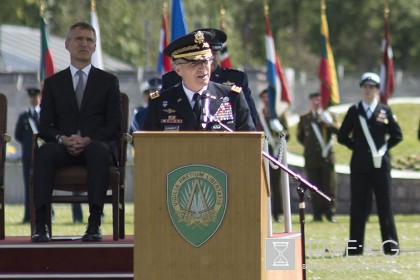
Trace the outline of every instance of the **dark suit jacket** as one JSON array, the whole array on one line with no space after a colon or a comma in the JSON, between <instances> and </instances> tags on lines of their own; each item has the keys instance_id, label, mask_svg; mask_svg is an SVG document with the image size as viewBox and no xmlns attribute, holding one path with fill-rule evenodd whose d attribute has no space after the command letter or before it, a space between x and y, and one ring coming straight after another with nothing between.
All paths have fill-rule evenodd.
<instances>
[{"instance_id":1,"label":"dark suit jacket","mask_svg":"<svg viewBox=\"0 0 420 280\"><path fill-rule=\"evenodd\" d=\"M179 84L166 90L159 92L158 95L151 94L151 98L149 101L144 130L160 131L158 130L177 130L182 131L201 130L191 107L188 98L183 89L182 84ZM214 98L211 99L210 114L215 115L221 107L230 108L233 115L231 119L221 121L226 125L233 130L250 131L256 130L250 116L249 109L242 92L238 93L234 91L228 86L210 82L208 86L208 90ZM224 130L223 128L219 128L215 125L211 130Z\"/></svg>"},{"instance_id":2,"label":"dark suit jacket","mask_svg":"<svg viewBox=\"0 0 420 280\"><path fill-rule=\"evenodd\" d=\"M218 66L215 71L212 72L210 79L212 81L220 84L231 85L236 85L242 88L247 103L250 110L251 117L254 123L254 127L258 125L258 115L255 104L251 94L251 91L248 84L248 77L246 73L242 71L235 69L222 68ZM181 82L181 77L177 75L175 71L171 71L162 75L162 90L169 88Z\"/></svg>"},{"instance_id":3,"label":"dark suit jacket","mask_svg":"<svg viewBox=\"0 0 420 280\"><path fill-rule=\"evenodd\" d=\"M334 167L335 161L335 157L333 147L325 159L322 156L322 148L316 136L311 124L314 121L322 134L325 129L326 143L328 143L334 133L335 135L338 131L338 126L335 117L333 117L334 121L333 125L327 126L320 121L315 119L311 111L301 116L300 115L300 119L297 130L297 138L300 144L304 146L305 168L318 168L325 160Z\"/></svg>"},{"instance_id":4,"label":"dark suit jacket","mask_svg":"<svg viewBox=\"0 0 420 280\"><path fill-rule=\"evenodd\" d=\"M40 128L40 136L46 141L56 141L56 135L63 135L69 136L80 131L82 137L88 136L93 140L104 141L108 143L115 157L117 158L117 151L116 142L121 132L122 113L121 98L118 79L113 75L92 66L88 78L80 110L77 104L70 68L65 69L46 79L44 83L43 95L41 103Z\"/></svg>"},{"instance_id":5,"label":"dark suit jacket","mask_svg":"<svg viewBox=\"0 0 420 280\"><path fill-rule=\"evenodd\" d=\"M359 103L350 107L346 115L338 133L338 142L353 150L350 167L352 172L358 172L367 173L373 171L373 162L370 148L363 132L359 119L359 115L360 115L367 119L366 114L360 101ZM400 142L403 138L401 130L393 115L391 109L387 106L379 103L375 109L371 117L367 122L371 134L377 149L381 148L387 141L388 150L390 149ZM388 171L391 169L390 156L389 152L387 151L383 158L381 169ZM388 140L386 138L386 136L390 136Z\"/></svg>"}]
</instances>

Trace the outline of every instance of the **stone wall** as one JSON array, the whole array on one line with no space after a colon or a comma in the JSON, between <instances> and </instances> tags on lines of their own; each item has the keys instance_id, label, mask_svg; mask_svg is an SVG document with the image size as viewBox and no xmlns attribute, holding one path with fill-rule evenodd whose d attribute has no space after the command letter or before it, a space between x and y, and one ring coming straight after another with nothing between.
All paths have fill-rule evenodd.
<instances>
[{"instance_id":1,"label":"stone wall","mask_svg":"<svg viewBox=\"0 0 420 280\"><path fill-rule=\"evenodd\" d=\"M394 178L392 182L393 186L393 205L395 213L406 214L420 213L420 205L418 202L420 199L420 178ZM23 195L22 168L21 164L16 162L6 164L5 185L5 195L6 203L10 203L14 204L23 202ZM349 175L344 173L338 173L337 179L338 185L338 190L337 213L342 214L348 214L350 207L350 182ZM133 202L134 172L132 165L128 165L126 172L126 193L125 197L127 202ZM298 183L291 178L290 179L291 208L293 213L298 213L298 203L299 199L296 190ZM291 166L290 168L295 172L305 177L305 175L302 167ZM312 208L310 199L306 198L306 213L312 213ZM376 213L375 203L371 213ZM309 191L306 193L309 195Z\"/></svg>"},{"instance_id":2,"label":"stone wall","mask_svg":"<svg viewBox=\"0 0 420 280\"><path fill-rule=\"evenodd\" d=\"M392 200L394 213L403 214L409 214L420 213L420 205L418 202L420 198L420 174L413 174L412 178L398 178L393 175L392 184ZM350 177L348 173L337 173L337 214L349 214L350 208ZM290 178L290 184L291 202L292 212L298 213L298 204L299 198L296 189L298 187L298 183ZM305 177L303 168L292 166L290 168L295 172ZM307 213L312 213L312 206L310 200L306 198ZM376 204L373 203L372 213L376 213Z\"/></svg>"}]
</instances>

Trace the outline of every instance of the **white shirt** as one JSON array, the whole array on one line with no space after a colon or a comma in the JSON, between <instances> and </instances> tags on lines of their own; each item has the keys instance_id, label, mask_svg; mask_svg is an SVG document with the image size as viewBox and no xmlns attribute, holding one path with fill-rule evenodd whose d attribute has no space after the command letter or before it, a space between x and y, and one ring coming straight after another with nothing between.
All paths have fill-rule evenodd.
<instances>
[{"instance_id":1,"label":"white shirt","mask_svg":"<svg viewBox=\"0 0 420 280\"><path fill-rule=\"evenodd\" d=\"M365 111L368 118L369 120L372 115L375 109L378 104L378 100L376 99L374 99L371 104L368 104L364 101L362 101L362 104L363 108Z\"/></svg>"},{"instance_id":2,"label":"white shirt","mask_svg":"<svg viewBox=\"0 0 420 280\"><path fill-rule=\"evenodd\" d=\"M85 88L86 87L87 79L89 73L91 69L92 64L89 64L89 65L82 69L78 69L72 65L70 65L70 70L72 75L73 81L73 86L75 91L79 78L79 76L77 73L77 71L81 70L84 74L85 78L83 79L84 83L83 88Z\"/></svg>"},{"instance_id":3,"label":"white shirt","mask_svg":"<svg viewBox=\"0 0 420 280\"><path fill-rule=\"evenodd\" d=\"M207 85L205 86L197 92L194 92L185 87L184 83L182 83L183 89L187 96L190 103L191 108L193 108L195 103L193 99L193 97L195 93L200 93L198 94L202 95L203 91L207 90L208 86Z\"/></svg>"}]
</instances>

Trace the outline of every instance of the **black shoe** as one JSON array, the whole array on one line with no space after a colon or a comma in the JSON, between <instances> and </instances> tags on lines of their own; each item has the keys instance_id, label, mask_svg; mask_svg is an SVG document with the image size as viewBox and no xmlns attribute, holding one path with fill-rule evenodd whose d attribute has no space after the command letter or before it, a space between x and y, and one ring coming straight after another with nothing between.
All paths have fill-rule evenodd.
<instances>
[{"instance_id":1,"label":"black shoe","mask_svg":"<svg viewBox=\"0 0 420 280\"><path fill-rule=\"evenodd\" d=\"M74 218L73 221L74 224L82 224L83 223L83 219L78 218Z\"/></svg>"},{"instance_id":2,"label":"black shoe","mask_svg":"<svg viewBox=\"0 0 420 280\"><path fill-rule=\"evenodd\" d=\"M314 215L313 222L322 222L322 216L320 216L316 215L315 217Z\"/></svg>"},{"instance_id":3,"label":"black shoe","mask_svg":"<svg viewBox=\"0 0 420 280\"><path fill-rule=\"evenodd\" d=\"M337 220L335 216L333 215L327 215L327 219L328 221L333 223L337 223Z\"/></svg>"},{"instance_id":4,"label":"black shoe","mask_svg":"<svg viewBox=\"0 0 420 280\"><path fill-rule=\"evenodd\" d=\"M82 236L82 241L89 242L94 242L101 241L102 239L102 237L100 225L92 223L89 223L87 227L87 229L83 237Z\"/></svg>"},{"instance_id":5,"label":"black shoe","mask_svg":"<svg viewBox=\"0 0 420 280\"><path fill-rule=\"evenodd\" d=\"M32 242L48 242L50 241L50 237L48 228L46 224L41 224L43 225L36 225L34 233L31 238Z\"/></svg>"}]
</instances>

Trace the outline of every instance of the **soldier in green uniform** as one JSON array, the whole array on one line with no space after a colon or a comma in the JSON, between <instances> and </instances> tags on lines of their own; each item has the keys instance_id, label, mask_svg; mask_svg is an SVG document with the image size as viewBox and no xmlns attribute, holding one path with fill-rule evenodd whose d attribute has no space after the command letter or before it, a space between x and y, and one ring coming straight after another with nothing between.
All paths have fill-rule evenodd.
<instances>
[{"instance_id":1,"label":"soldier in green uniform","mask_svg":"<svg viewBox=\"0 0 420 280\"><path fill-rule=\"evenodd\" d=\"M334 169L335 161L335 157L333 149L333 134L337 134L339 127L335 118L327 111L322 109L320 105L321 103L320 94L317 92L309 95L311 111L301 116L297 131L297 139L304 147L305 169L308 179L318 187L323 192L331 196L333 202L329 202L323 198L315 194L312 195L312 200L314 221L322 221L323 214L331 222L336 222L335 214L336 192L336 174Z\"/></svg>"}]
</instances>

